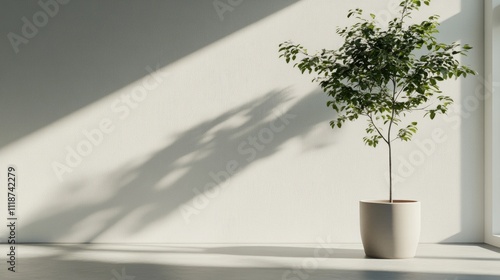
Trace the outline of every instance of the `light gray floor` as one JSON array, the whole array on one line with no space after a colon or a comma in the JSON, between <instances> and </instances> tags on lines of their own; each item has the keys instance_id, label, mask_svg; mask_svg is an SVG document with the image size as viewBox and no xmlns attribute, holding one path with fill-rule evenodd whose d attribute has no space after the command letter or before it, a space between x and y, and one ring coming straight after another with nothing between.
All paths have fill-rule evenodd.
<instances>
[{"instance_id":1,"label":"light gray floor","mask_svg":"<svg viewBox=\"0 0 500 280\"><path fill-rule=\"evenodd\" d=\"M500 250L491 246L479 244L444 245L434 244L420 244L416 259L390 260L370 259L365 257L360 244L329 245L322 247L318 244L304 245L179 245L117 245L96 244L92 245L17 245L16 273L8 272L5 260L8 249L8 245L0 245L0 279L47 280L65 279L76 280L100 279L105 280L150 280L157 279L180 280L223 280L236 279L269 280L370 279L426 279L452 280L471 279L475 280L500 279Z\"/></svg>"}]
</instances>

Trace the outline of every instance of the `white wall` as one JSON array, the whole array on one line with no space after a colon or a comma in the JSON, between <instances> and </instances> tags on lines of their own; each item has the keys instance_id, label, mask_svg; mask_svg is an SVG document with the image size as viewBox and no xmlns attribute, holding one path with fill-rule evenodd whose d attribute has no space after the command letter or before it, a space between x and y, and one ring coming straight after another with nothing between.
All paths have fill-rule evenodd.
<instances>
[{"instance_id":1,"label":"white wall","mask_svg":"<svg viewBox=\"0 0 500 280\"><path fill-rule=\"evenodd\" d=\"M5 62L1 64L0 145L0 176L4 178L7 166L12 163L18 167L18 236L20 242L119 242L312 243L321 238L334 242L359 242L358 201L362 199L386 199L387 192L385 148L373 149L362 144L365 120L347 125L341 130L333 131L328 126L333 113L325 105L326 99L308 75L302 75L278 58L278 43L291 39L306 45L310 50L340 46L341 42L334 32L336 27L350 24L345 15L350 8L360 7L382 16L392 11L389 1L359 1L323 0L229 1L235 6L219 15L210 1L73 1L63 5L15 51L6 36L0 43ZM414 142L396 146L396 174L401 180L396 186L396 197L422 200L423 207L422 242L475 242L483 240L483 106L477 96L483 93L481 77L443 83L442 89L457 100L453 112L432 122L418 118L421 125ZM483 74L483 2L472 0L437 0L415 20L439 13L442 21L440 39L448 43L457 40L476 47L463 61ZM23 16L31 20L42 8L35 2L3 1L1 34L22 34ZM210 173L232 173L229 180L214 188L216 181ZM67 172L58 176L53 167L64 164ZM78 149L86 155L79 158L69 152ZM6 191L0 191L0 201L6 201ZM0 228L1 239L6 236L6 228ZM93 134L94 144L84 134ZM158 69L152 75L147 69ZM0 219L6 220L2 209Z\"/></svg>"},{"instance_id":2,"label":"white wall","mask_svg":"<svg viewBox=\"0 0 500 280\"><path fill-rule=\"evenodd\" d=\"M500 84L497 79L499 71L500 59L496 51L500 45L500 1L496 0L494 1L490 0L485 2L485 69L486 77L492 77L486 83L486 92L488 97L485 101L485 201L485 242L496 246L500 246L500 188L499 184L500 180L500 174L496 171L499 167L500 150L498 149L499 137L500 100L498 97L498 91Z\"/></svg>"}]
</instances>

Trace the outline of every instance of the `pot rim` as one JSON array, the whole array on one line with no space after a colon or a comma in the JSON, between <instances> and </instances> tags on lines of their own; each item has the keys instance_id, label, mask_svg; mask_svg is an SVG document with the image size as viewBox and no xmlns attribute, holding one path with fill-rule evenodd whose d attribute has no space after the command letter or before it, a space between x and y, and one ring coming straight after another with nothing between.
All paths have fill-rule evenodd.
<instances>
[{"instance_id":1,"label":"pot rim","mask_svg":"<svg viewBox=\"0 0 500 280\"><path fill-rule=\"evenodd\" d=\"M383 204L387 204L391 205L396 204L417 204L421 202L417 200L399 199L397 199L392 201L392 203L387 200L360 200L360 203Z\"/></svg>"}]
</instances>

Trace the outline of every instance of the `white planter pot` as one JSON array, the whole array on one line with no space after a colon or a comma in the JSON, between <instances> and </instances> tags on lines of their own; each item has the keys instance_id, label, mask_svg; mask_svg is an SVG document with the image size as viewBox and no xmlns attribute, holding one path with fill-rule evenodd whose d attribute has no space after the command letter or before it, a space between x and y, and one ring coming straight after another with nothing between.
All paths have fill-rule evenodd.
<instances>
[{"instance_id":1,"label":"white planter pot","mask_svg":"<svg viewBox=\"0 0 500 280\"><path fill-rule=\"evenodd\" d=\"M361 235L365 253L368 257L397 259L402 258L412 258L415 256L417 247L419 242L421 223L420 202L411 200L396 200L392 203L381 200L367 201L360 201L360 223Z\"/></svg>"}]
</instances>

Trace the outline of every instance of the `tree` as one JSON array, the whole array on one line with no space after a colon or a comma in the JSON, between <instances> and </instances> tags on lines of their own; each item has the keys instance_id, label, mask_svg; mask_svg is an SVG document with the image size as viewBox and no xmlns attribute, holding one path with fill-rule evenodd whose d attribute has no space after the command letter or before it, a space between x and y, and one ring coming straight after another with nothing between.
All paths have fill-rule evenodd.
<instances>
[{"instance_id":1,"label":"tree","mask_svg":"<svg viewBox=\"0 0 500 280\"><path fill-rule=\"evenodd\" d=\"M466 44L462 46L456 42L449 44L437 42L435 36L438 31L438 16L434 15L417 24L406 23L414 11L418 11L422 4L429 5L431 0L403 0L400 4L399 15L388 23L388 27L382 28L372 13L369 18L365 18L361 9L350 10L347 17L355 17L358 21L351 26L337 29L337 34L344 38L344 44L337 50L324 49L311 56L302 45L288 41L279 45L280 56L288 62L298 60L294 65L302 72L315 73L314 79L331 99L327 102L327 106L337 112L336 118L330 122L331 128L341 128L346 121L353 121L361 116L367 119L366 135L363 139L366 145L376 147L382 140L388 147L389 183L389 201L393 203L392 160L392 144L394 140L410 141L417 130L417 121L403 122L403 118L409 113L416 111L425 112L424 116L434 119L437 114L445 114L453 101L451 97L442 93L438 84L445 80L477 73L468 67L461 65L456 56L465 55L472 48Z\"/></svg>"}]
</instances>

